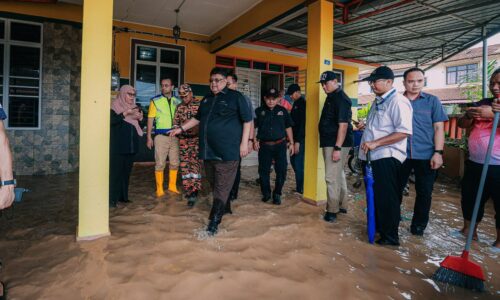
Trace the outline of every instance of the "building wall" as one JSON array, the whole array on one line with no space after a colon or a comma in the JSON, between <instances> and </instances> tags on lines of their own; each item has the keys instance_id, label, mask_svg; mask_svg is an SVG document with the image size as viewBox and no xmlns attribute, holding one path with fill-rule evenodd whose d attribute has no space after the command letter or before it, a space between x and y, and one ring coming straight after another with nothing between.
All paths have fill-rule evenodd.
<instances>
[{"instance_id":1,"label":"building wall","mask_svg":"<svg viewBox=\"0 0 500 300\"><path fill-rule=\"evenodd\" d=\"M81 29L71 25L48 22L43 22L42 74L41 117L41 128L36 130L8 130L14 157L14 168L17 175L39 175L63 173L74 170L78 165L79 91L80 81Z\"/></svg>"}]
</instances>

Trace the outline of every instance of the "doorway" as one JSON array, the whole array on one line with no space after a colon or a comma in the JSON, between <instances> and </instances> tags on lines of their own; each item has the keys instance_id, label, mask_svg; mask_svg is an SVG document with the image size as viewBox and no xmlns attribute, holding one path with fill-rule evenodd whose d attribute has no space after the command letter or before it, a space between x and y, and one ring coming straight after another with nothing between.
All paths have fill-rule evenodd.
<instances>
[{"instance_id":1,"label":"doorway","mask_svg":"<svg viewBox=\"0 0 500 300\"><path fill-rule=\"evenodd\" d=\"M282 76L281 74L277 74L267 73L262 72L261 75L261 92L262 94L261 101L263 101L263 95L268 89L273 88L274 88L281 92L282 86Z\"/></svg>"}]
</instances>

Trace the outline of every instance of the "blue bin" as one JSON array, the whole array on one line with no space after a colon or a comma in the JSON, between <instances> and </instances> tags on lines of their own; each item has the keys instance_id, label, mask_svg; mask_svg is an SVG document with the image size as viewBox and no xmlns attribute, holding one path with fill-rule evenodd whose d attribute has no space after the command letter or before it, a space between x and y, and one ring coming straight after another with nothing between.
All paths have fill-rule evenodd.
<instances>
[{"instance_id":1,"label":"blue bin","mask_svg":"<svg viewBox=\"0 0 500 300\"><path fill-rule=\"evenodd\" d=\"M363 130L355 130L354 132L353 130L354 143L354 147L359 147L361 142L361 139L363 134Z\"/></svg>"}]
</instances>

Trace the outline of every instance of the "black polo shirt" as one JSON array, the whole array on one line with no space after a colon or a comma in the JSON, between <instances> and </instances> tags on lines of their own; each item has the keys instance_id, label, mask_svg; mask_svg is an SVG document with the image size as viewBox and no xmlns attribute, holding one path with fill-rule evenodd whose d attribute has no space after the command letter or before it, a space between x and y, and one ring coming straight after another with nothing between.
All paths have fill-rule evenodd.
<instances>
[{"instance_id":1,"label":"black polo shirt","mask_svg":"<svg viewBox=\"0 0 500 300\"><path fill-rule=\"evenodd\" d=\"M306 104L305 99L302 97L295 101L294 101L291 113L290 113L293 124L292 126L294 142L303 144L305 141L305 133L306 111Z\"/></svg>"},{"instance_id":2,"label":"black polo shirt","mask_svg":"<svg viewBox=\"0 0 500 300\"><path fill-rule=\"evenodd\" d=\"M267 107L267 105L263 105L255 110L256 118L254 123L256 128L258 129L257 139L261 141L274 141L282 139L286 137L286 129L292 127L292 121L290 116L287 110L283 107L277 104L272 110Z\"/></svg>"},{"instance_id":3,"label":"black polo shirt","mask_svg":"<svg viewBox=\"0 0 500 300\"><path fill-rule=\"evenodd\" d=\"M244 97L240 92L224 88L218 95L210 94L201 101L199 109L195 118L200 121L199 128L199 157L204 160L236 161L240 159L240 145L242 137L243 123L252 121L252 114Z\"/></svg>"},{"instance_id":4,"label":"black polo shirt","mask_svg":"<svg viewBox=\"0 0 500 300\"><path fill-rule=\"evenodd\" d=\"M322 110L319 126L320 147L334 147L336 142L339 127L339 123L347 123L348 127L345 139L342 147L350 147L353 145L352 120L352 110L351 112L352 102L350 99L340 87L336 90L328 94Z\"/></svg>"}]
</instances>

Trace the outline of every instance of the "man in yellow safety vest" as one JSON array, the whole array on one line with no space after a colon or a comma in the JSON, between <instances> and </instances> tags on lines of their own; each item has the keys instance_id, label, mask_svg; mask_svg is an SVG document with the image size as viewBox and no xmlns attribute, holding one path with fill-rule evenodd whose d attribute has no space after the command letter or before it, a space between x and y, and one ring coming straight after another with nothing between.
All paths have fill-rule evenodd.
<instances>
[{"instance_id":1,"label":"man in yellow safety vest","mask_svg":"<svg viewBox=\"0 0 500 300\"><path fill-rule=\"evenodd\" d=\"M181 101L172 95L172 91L174 87L172 80L169 78L161 79L161 93L151 99L148 112L147 135L147 146L150 150L154 145L155 149L155 164L156 194L157 198L165 195L163 188L164 176L164 172L167 156L169 160L169 180L168 191L179 194L176 185L179 162L179 145L178 138L174 136L169 136L168 132L172 129L176 108ZM153 121L155 121L155 136L153 142L152 133Z\"/></svg>"}]
</instances>

